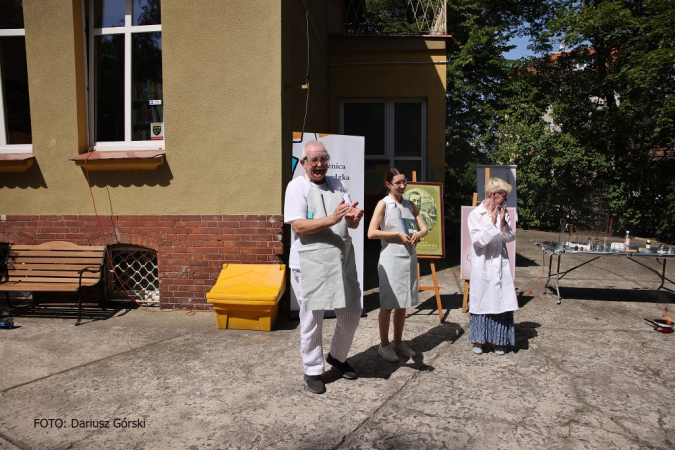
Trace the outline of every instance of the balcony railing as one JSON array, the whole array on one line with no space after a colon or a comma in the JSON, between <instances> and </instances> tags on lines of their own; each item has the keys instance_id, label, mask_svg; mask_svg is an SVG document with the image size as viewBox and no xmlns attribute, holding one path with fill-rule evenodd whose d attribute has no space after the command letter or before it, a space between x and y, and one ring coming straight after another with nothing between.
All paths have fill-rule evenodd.
<instances>
[{"instance_id":1,"label":"balcony railing","mask_svg":"<svg viewBox=\"0 0 675 450\"><path fill-rule=\"evenodd\" d=\"M445 35L447 31L446 20L446 0L329 0L330 27L331 33L350 34L386 35Z\"/></svg>"}]
</instances>

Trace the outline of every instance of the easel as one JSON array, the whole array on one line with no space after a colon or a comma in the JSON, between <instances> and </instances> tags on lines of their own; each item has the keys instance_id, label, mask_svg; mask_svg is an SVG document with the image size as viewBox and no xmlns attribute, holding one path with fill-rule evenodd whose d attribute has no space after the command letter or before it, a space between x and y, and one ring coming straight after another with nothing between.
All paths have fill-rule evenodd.
<instances>
[{"instance_id":1,"label":"easel","mask_svg":"<svg viewBox=\"0 0 675 450\"><path fill-rule=\"evenodd\" d=\"M434 260L440 258L439 256L418 256L418 260L424 258L429 259L431 270L432 272L433 286L422 286L420 278L420 266L419 261L417 265L418 271L418 288L420 291L431 290L435 292L437 302L437 306L439 314L439 319L442 324L443 320L443 312L440 294L440 290L437 277ZM412 181L416 183L416 171L412 171Z\"/></svg>"},{"instance_id":2,"label":"easel","mask_svg":"<svg viewBox=\"0 0 675 450\"><path fill-rule=\"evenodd\" d=\"M470 279L466 279L464 285L463 300L462 309L462 313L468 313L468 298L470 287ZM474 207L478 206L478 202L477 193L473 192L472 205ZM490 168L486 166L485 171L485 181L489 180L490 176Z\"/></svg>"}]
</instances>

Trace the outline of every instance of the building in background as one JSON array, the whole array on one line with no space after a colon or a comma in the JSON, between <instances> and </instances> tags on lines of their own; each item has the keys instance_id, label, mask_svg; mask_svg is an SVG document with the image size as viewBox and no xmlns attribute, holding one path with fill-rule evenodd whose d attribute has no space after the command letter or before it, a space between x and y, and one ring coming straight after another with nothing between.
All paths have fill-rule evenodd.
<instances>
[{"instance_id":1,"label":"building in background","mask_svg":"<svg viewBox=\"0 0 675 450\"><path fill-rule=\"evenodd\" d=\"M368 1L242 0L186 2L179 0L45 0L34 2L0 0L0 257L9 244L35 244L55 240L109 245L111 260L103 293L108 299L132 297L165 308L210 308L204 298L225 263L282 263L286 259L282 211L284 190L290 176L293 131L366 135L366 198L377 199L385 169L391 164L417 172L418 180L443 182L445 145L445 9L424 10L425 23L411 36L374 35L357 29L367 17ZM400 0L406 8L428 2Z\"/></svg>"}]
</instances>

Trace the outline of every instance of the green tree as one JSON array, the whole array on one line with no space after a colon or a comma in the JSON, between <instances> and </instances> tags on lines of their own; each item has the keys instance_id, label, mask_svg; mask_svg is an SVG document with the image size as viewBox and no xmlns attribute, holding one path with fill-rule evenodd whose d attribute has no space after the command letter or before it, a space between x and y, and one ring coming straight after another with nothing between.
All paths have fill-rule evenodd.
<instances>
[{"instance_id":1,"label":"green tree","mask_svg":"<svg viewBox=\"0 0 675 450\"><path fill-rule=\"evenodd\" d=\"M448 32L454 37L448 45L447 87L446 180L445 195L446 217L458 222L461 205L469 205L473 194L476 190L476 165L491 162L489 154L500 147L498 131L509 102L508 90L514 71L514 63L505 59L503 53L514 47L507 45L512 36L523 32L524 21L532 11L528 2L518 2L460 0L447 3Z\"/></svg>"},{"instance_id":2,"label":"green tree","mask_svg":"<svg viewBox=\"0 0 675 450\"><path fill-rule=\"evenodd\" d=\"M538 76L550 83L552 114L563 135L583 151L574 156L579 173L571 180L589 189L585 197L570 196L602 210L601 200L605 200L618 227L650 235L673 238L675 227L670 220L663 220L662 212L670 208L669 198L673 198L673 150L675 146L675 128L673 122L675 103L675 2L667 0L625 1L596 0L583 2L557 1L554 17L546 23L546 30L540 37L541 48L551 47L558 40L569 50L555 61L545 52L537 71Z\"/></svg>"}]
</instances>

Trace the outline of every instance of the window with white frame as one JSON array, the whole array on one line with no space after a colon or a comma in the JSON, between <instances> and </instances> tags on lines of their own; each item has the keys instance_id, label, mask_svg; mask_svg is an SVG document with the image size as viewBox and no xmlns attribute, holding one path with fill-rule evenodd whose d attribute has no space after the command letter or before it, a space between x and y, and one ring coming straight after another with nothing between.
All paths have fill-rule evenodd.
<instances>
[{"instance_id":1,"label":"window with white frame","mask_svg":"<svg viewBox=\"0 0 675 450\"><path fill-rule=\"evenodd\" d=\"M422 99L345 99L340 101L340 134L365 136L365 156L366 162L380 163L397 167L405 173L411 174L413 170L417 172L418 181L425 181L426 173L426 132L426 101Z\"/></svg>"},{"instance_id":2,"label":"window with white frame","mask_svg":"<svg viewBox=\"0 0 675 450\"><path fill-rule=\"evenodd\" d=\"M164 149L163 86L162 75L161 0L85 0L87 8L89 91L89 119L90 141L96 150Z\"/></svg>"},{"instance_id":3,"label":"window with white frame","mask_svg":"<svg viewBox=\"0 0 675 450\"><path fill-rule=\"evenodd\" d=\"M21 0L0 0L0 153L32 153L32 137L27 68L23 7Z\"/></svg>"}]
</instances>

